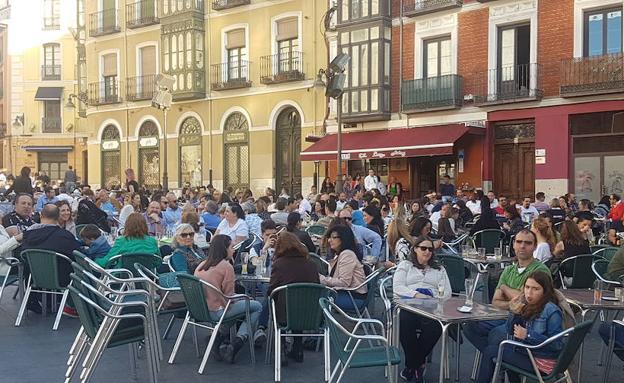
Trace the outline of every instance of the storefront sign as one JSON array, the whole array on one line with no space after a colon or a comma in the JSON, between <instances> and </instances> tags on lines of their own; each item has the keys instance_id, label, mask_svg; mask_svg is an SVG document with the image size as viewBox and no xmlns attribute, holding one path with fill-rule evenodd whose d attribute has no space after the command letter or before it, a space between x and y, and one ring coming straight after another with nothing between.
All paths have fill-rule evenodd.
<instances>
[{"instance_id":1,"label":"storefront sign","mask_svg":"<svg viewBox=\"0 0 624 383\"><path fill-rule=\"evenodd\" d=\"M105 141L103 142L102 143L102 149L105 150L116 150L119 148L119 144L120 145L118 141Z\"/></svg>"},{"instance_id":2,"label":"storefront sign","mask_svg":"<svg viewBox=\"0 0 624 383\"><path fill-rule=\"evenodd\" d=\"M403 151L396 150L392 152L391 151L390 156L395 157L405 157L407 152Z\"/></svg>"},{"instance_id":3,"label":"storefront sign","mask_svg":"<svg viewBox=\"0 0 624 383\"><path fill-rule=\"evenodd\" d=\"M463 149L459 150L458 151L458 171L459 173L463 173L464 171L464 163L465 153Z\"/></svg>"},{"instance_id":4,"label":"storefront sign","mask_svg":"<svg viewBox=\"0 0 624 383\"><path fill-rule=\"evenodd\" d=\"M545 157L546 155L546 149L536 149L535 152L535 156L538 157Z\"/></svg>"},{"instance_id":5,"label":"storefront sign","mask_svg":"<svg viewBox=\"0 0 624 383\"><path fill-rule=\"evenodd\" d=\"M351 158L351 157L350 153L341 153L341 159L344 160L350 160Z\"/></svg>"},{"instance_id":6,"label":"storefront sign","mask_svg":"<svg viewBox=\"0 0 624 383\"><path fill-rule=\"evenodd\" d=\"M375 151L375 153L374 151L371 157L374 158L380 158L380 159L385 157L386 155L383 153Z\"/></svg>"},{"instance_id":7,"label":"storefront sign","mask_svg":"<svg viewBox=\"0 0 624 383\"><path fill-rule=\"evenodd\" d=\"M144 137L139 140L139 147L143 148L150 147L154 147L158 146L158 138L154 137Z\"/></svg>"},{"instance_id":8,"label":"storefront sign","mask_svg":"<svg viewBox=\"0 0 624 383\"><path fill-rule=\"evenodd\" d=\"M247 140L247 132L243 131L233 131L231 132L226 132L224 137L226 143L231 143L246 142Z\"/></svg>"},{"instance_id":9,"label":"storefront sign","mask_svg":"<svg viewBox=\"0 0 624 383\"><path fill-rule=\"evenodd\" d=\"M538 164L546 164L546 157L544 156L538 156L540 157L535 157L535 163Z\"/></svg>"},{"instance_id":10,"label":"storefront sign","mask_svg":"<svg viewBox=\"0 0 624 383\"><path fill-rule=\"evenodd\" d=\"M359 153L358 158L361 159L366 159L368 158L367 153Z\"/></svg>"}]
</instances>

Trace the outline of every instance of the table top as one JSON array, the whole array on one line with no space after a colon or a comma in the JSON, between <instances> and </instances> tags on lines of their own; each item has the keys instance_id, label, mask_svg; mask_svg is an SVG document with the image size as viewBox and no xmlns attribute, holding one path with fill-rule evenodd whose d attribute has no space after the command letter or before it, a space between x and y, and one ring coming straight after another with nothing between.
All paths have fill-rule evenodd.
<instances>
[{"instance_id":1,"label":"table top","mask_svg":"<svg viewBox=\"0 0 624 383\"><path fill-rule=\"evenodd\" d=\"M615 310L624 310L624 302L618 301L605 300L604 297L614 297L614 293L610 291L603 291L603 298L598 302L594 302L594 291L591 289L562 289L561 291L569 303L580 307L583 309L592 309Z\"/></svg>"},{"instance_id":2,"label":"table top","mask_svg":"<svg viewBox=\"0 0 624 383\"><path fill-rule=\"evenodd\" d=\"M474 264L503 264L507 263L510 264L514 262L516 260L513 258L507 257L503 257L500 259L496 259L493 257L487 256L487 258L485 259L474 258L468 257L463 257L465 260Z\"/></svg>"},{"instance_id":3,"label":"table top","mask_svg":"<svg viewBox=\"0 0 624 383\"><path fill-rule=\"evenodd\" d=\"M464 305L465 301L465 297L460 297L452 297L442 300L435 298L395 298L396 305L402 310L407 311L427 317L445 323L455 323L473 320L492 320L507 319L508 315L508 311L499 309L491 305L485 305L475 302L473 304L472 312L466 313L458 311L458 308Z\"/></svg>"},{"instance_id":4,"label":"table top","mask_svg":"<svg viewBox=\"0 0 624 383\"><path fill-rule=\"evenodd\" d=\"M252 282L265 283L269 283L270 281L270 277L262 275L248 274L236 274L236 280L244 282Z\"/></svg>"}]
</instances>

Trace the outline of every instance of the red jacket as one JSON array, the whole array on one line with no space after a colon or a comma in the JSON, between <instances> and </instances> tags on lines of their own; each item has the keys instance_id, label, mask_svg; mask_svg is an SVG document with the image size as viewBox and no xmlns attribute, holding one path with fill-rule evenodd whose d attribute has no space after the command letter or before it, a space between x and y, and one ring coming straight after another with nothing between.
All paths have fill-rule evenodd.
<instances>
[{"instance_id":1,"label":"red jacket","mask_svg":"<svg viewBox=\"0 0 624 383\"><path fill-rule=\"evenodd\" d=\"M614 221L619 221L623 220L624 214L624 202L620 201L616 204L616 205L612 207L608 215L608 218L612 219Z\"/></svg>"}]
</instances>

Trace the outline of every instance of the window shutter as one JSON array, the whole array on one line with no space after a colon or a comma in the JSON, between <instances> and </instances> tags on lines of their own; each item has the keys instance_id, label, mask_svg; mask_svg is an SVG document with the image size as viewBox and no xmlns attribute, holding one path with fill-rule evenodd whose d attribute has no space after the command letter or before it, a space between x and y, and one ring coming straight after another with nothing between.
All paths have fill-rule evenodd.
<instances>
[{"instance_id":1,"label":"window shutter","mask_svg":"<svg viewBox=\"0 0 624 383\"><path fill-rule=\"evenodd\" d=\"M143 76L156 74L156 51L155 46L147 46L142 48L141 49L141 73Z\"/></svg>"},{"instance_id":2,"label":"window shutter","mask_svg":"<svg viewBox=\"0 0 624 383\"><path fill-rule=\"evenodd\" d=\"M114 54L108 54L103 56L103 71L102 75L106 77L107 76L117 76L117 59L116 54L112 53Z\"/></svg>"},{"instance_id":3,"label":"window shutter","mask_svg":"<svg viewBox=\"0 0 624 383\"><path fill-rule=\"evenodd\" d=\"M227 40L226 49L232 49L245 47L245 29L237 29L227 32L226 38Z\"/></svg>"},{"instance_id":4,"label":"window shutter","mask_svg":"<svg viewBox=\"0 0 624 383\"><path fill-rule=\"evenodd\" d=\"M282 19L277 22L277 41L280 41L294 39L298 37L298 17L292 17L290 18Z\"/></svg>"}]
</instances>

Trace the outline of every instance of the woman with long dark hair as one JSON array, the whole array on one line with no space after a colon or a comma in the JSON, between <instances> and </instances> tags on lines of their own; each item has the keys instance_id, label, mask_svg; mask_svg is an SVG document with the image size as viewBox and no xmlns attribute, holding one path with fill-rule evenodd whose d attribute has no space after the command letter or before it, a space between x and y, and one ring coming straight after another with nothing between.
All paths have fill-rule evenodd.
<instances>
[{"instance_id":1,"label":"woman with long dark hair","mask_svg":"<svg viewBox=\"0 0 624 383\"><path fill-rule=\"evenodd\" d=\"M336 225L328 229L326 236L330 247L334 254L338 254L330 262L328 276L320 275L320 282L328 287L345 288L354 288L361 285L365 281L366 277L363 266L356 254L356 241L352 229L345 225ZM336 299L336 304L343 309L350 310L354 310L353 303L348 294L343 292L339 292ZM351 293L354 298L356 305L360 306L366 297L367 291L367 286L364 286Z\"/></svg>"},{"instance_id":2,"label":"woman with long dark hair","mask_svg":"<svg viewBox=\"0 0 624 383\"><path fill-rule=\"evenodd\" d=\"M309 234L301 229L302 222L303 220L301 216L298 212L291 212L287 218L287 223L286 230L291 233L295 235L303 245L307 248L308 252L314 253L316 251L316 247L313 242Z\"/></svg>"},{"instance_id":3,"label":"woman with long dark hair","mask_svg":"<svg viewBox=\"0 0 624 383\"><path fill-rule=\"evenodd\" d=\"M231 262L234 253L232 239L226 235L214 235L207 258L197 266L194 275L218 289L227 297L235 294L235 278L234 269ZM256 327L262 306L259 302L253 300L249 302L250 323L246 320L240 325L235 340L230 344L222 344L225 338L221 334L217 335L214 347L218 350L218 355L226 362L233 363L237 354L243 346L249 340L253 330ZM223 315L226 302L221 296L210 290L206 290L206 300L211 318L216 321ZM239 316L247 310L247 302L242 300L231 303L225 315L225 319Z\"/></svg>"},{"instance_id":4,"label":"woman with long dark hair","mask_svg":"<svg viewBox=\"0 0 624 383\"><path fill-rule=\"evenodd\" d=\"M562 223L561 234L561 241L554 246L554 254L556 258L563 259L574 256L586 254L591 254L589 243L579 228L579 225L584 224L584 218L579 218L578 224L571 220L567 220Z\"/></svg>"},{"instance_id":5,"label":"woman with long dark hair","mask_svg":"<svg viewBox=\"0 0 624 383\"><path fill-rule=\"evenodd\" d=\"M537 345L563 331L563 314L560 308L551 276L547 273L542 271L534 271L527 278L523 287L523 293L511 301L510 306L511 315L507 321L507 332L514 340L530 345ZM547 375L551 373L564 344L561 338L543 347L532 351L537 366L542 374ZM494 370L494 359L498 356L499 343L488 345L484 350L476 383L491 383ZM502 358L503 362L525 370L533 371L533 365L528 354L508 345L503 348ZM508 368L507 373L509 381L513 383L520 382L520 377Z\"/></svg>"},{"instance_id":6,"label":"woman with long dark hair","mask_svg":"<svg viewBox=\"0 0 624 383\"><path fill-rule=\"evenodd\" d=\"M486 197L482 197L480 202L480 206L481 212L479 218L475 223L470 230L470 234L471 236L475 233L482 230L489 229L500 229L500 226L496 218L495 212L491 208L489 199Z\"/></svg>"},{"instance_id":7,"label":"woman with long dark hair","mask_svg":"<svg viewBox=\"0 0 624 383\"><path fill-rule=\"evenodd\" d=\"M420 236L415 239L410 258L400 262L395 272L393 280L393 292L395 296L411 298L435 298L444 299L450 297L452 292L449 278L445 270L435 259L433 255L434 247L433 242L428 237ZM418 382L423 380L426 358L432 351L442 332L438 322L423 317L403 310L400 314L400 341L405 353L406 366L401 372L401 377L407 381L411 381L415 378Z\"/></svg>"},{"instance_id":8,"label":"woman with long dark hair","mask_svg":"<svg viewBox=\"0 0 624 383\"><path fill-rule=\"evenodd\" d=\"M383 237L385 233L385 227L384 222L381 216L381 213L379 208L375 206L369 205L363 209L364 220L366 223L366 227L371 230Z\"/></svg>"}]
</instances>

